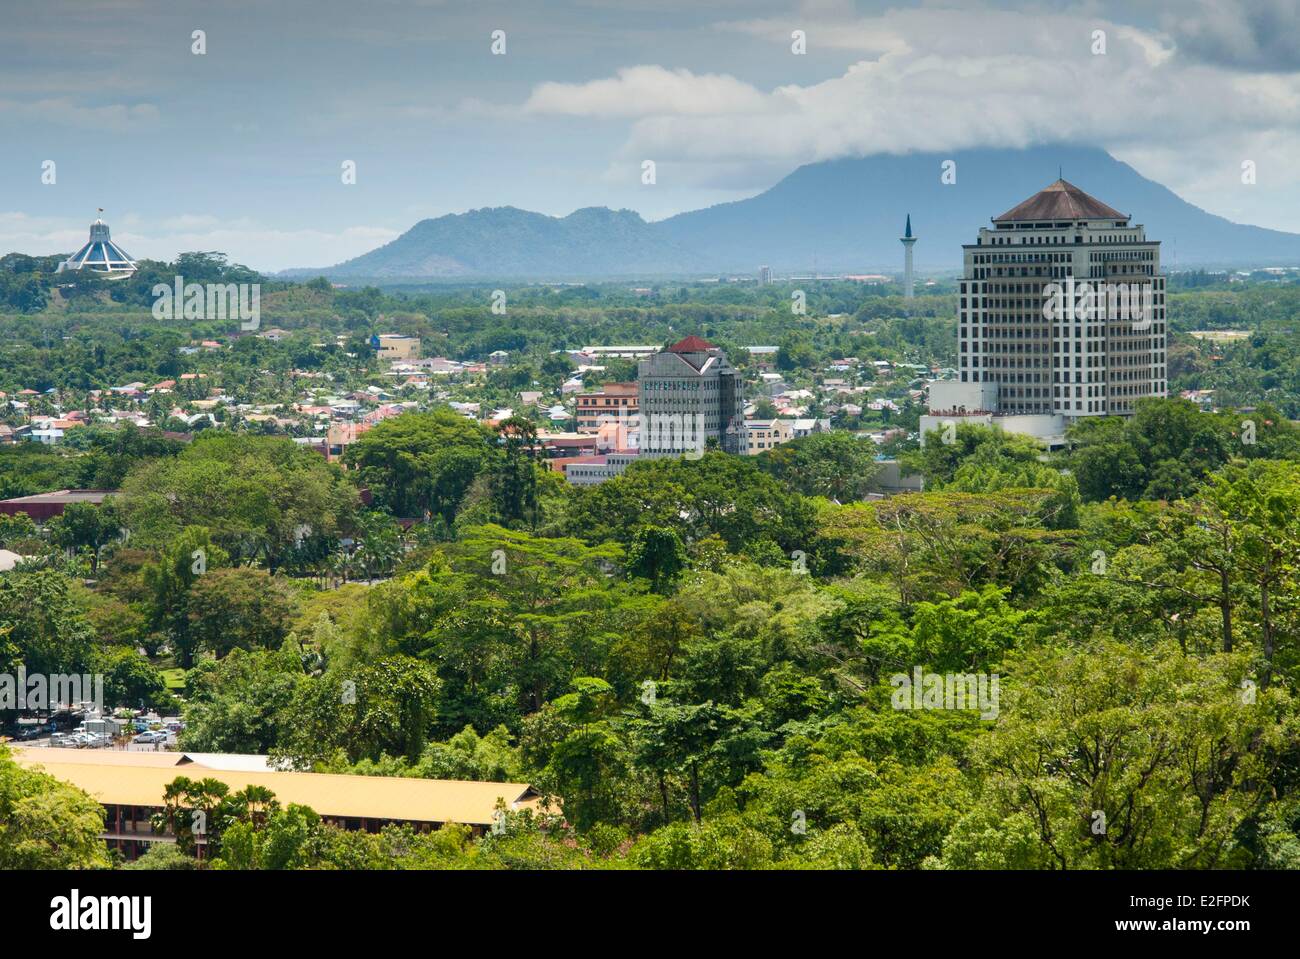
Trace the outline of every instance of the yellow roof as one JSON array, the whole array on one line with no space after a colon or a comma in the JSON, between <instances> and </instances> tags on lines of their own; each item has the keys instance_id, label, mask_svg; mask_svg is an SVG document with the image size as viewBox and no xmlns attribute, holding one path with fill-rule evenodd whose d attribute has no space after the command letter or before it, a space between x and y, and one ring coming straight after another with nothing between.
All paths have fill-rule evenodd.
<instances>
[{"instance_id":1,"label":"yellow roof","mask_svg":"<svg viewBox=\"0 0 1300 959\"><path fill-rule=\"evenodd\" d=\"M229 754L166 750L79 749L10 744L10 750L17 757L21 754L27 762L45 765L70 763L75 764L150 766L187 768L198 767L251 771L268 771L267 756L252 754Z\"/></svg>"},{"instance_id":2,"label":"yellow roof","mask_svg":"<svg viewBox=\"0 0 1300 959\"><path fill-rule=\"evenodd\" d=\"M164 788L180 775L196 780L210 778L226 783L233 793L255 784L271 790L282 805L293 803L309 806L322 816L486 825L492 822L498 799L503 799L508 810L534 806L536 795L528 784L286 772L251 772L215 769L193 765L178 766L102 757L136 755L117 751L74 751L75 762L60 758L47 762L47 750L13 750L15 760L27 767L44 765L46 772L87 792L101 803L162 807ZM143 757L167 755L142 753Z\"/></svg>"},{"instance_id":3,"label":"yellow roof","mask_svg":"<svg viewBox=\"0 0 1300 959\"><path fill-rule=\"evenodd\" d=\"M162 767L175 767L185 762L185 754L173 751L140 751L111 749L93 750L20 745L11 743L9 748L15 760L27 765L39 764L44 765L61 764L122 765Z\"/></svg>"}]
</instances>

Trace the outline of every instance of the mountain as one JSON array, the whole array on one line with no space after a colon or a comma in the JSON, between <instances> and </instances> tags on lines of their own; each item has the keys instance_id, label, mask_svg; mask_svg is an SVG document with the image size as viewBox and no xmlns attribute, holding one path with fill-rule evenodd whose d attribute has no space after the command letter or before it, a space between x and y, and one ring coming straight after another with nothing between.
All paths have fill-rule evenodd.
<instances>
[{"instance_id":1,"label":"mountain","mask_svg":"<svg viewBox=\"0 0 1300 959\"><path fill-rule=\"evenodd\" d=\"M900 269L900 237L908 213L919 240L915 248L915 264L922 269L958 269L961 262L961 245L975 241L977 230L1061 176L1147 227L1148 237L1162 241L1162 264L1300 263L1300 235L1236 224L1200 209L1100 149L1085 147L1040 147L1020 150L998 149L845 159L802 166L764 193L752 198L682 214L656 224L669 241L714 254L720 270L753 270L764 261L779 269L803 269L815 263L822 270ZM956 160L956 183L941 183L942 163Z\"/></svg>"},{"instance_id":2,"label":"mountain","mask_svg":"<svg viewBox=\"0 0 1300 959\"><path fill-rule=\"evenodd\" d=\"M694 255L663 238L655 227L630 210L612 211L606 208L582 208L561 219L509 207L473 210L467 213L423 220L393 241L373 251L323 271L332 278L362 277L379 279L422 278L633 276L698 272Z\"/></svg>"},{"instance_id":3,"label":"mountain","mask_svg":"<svg viewBox=\"0 0 1300 959\"><path fill-rule=\"evenodd\" d=\"M633 211L587 208L560 219L506 207L424 220L384 247L320 272L335 278L589 278L753 272L764 263L779 272L896 272L901 266L900 234L909 213L916 233L915 262L920 270L959 270L962 244L974 241L978 228L1054 181L1059 175L1147 227L1147 236L1161 241L1164 266L1300 265L1300 235L1234 223L1196 207L1096 147L1060 146L874 156L805 164L760 195L647 223ZM956 161L956 183L944 184L940 175L946 160Z\"/></svg>"}]
</instances>

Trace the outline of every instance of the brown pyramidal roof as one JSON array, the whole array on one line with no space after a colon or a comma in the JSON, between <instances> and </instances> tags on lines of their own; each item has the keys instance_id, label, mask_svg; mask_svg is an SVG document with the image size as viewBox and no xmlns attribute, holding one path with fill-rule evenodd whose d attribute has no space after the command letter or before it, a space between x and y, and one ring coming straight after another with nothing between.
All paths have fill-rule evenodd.
<instances>
[{"instance_id":1,"label":"brown pyramidal roof","mask_svg":"<svg viewBox=\"0 0 1300 959\"><path fill-rule=\"evenodd\" d=\"M716 347L700 337L695 335L690 335L668 348L668 352L679 353L685 353L706 352Z\"/></svg>"},{"instance_id":2,"label":"brown pyramidal roof","mask_svg":"<svg viewBox=\"0 0 1300 959\"><path fill-rule=\"evenodd\" d=\"M1072 184L1061 178L1000 216L994 218L994 222L1102 219L1127 220L1128 216L1091 196Z\"/></svg>"}]
</instances>

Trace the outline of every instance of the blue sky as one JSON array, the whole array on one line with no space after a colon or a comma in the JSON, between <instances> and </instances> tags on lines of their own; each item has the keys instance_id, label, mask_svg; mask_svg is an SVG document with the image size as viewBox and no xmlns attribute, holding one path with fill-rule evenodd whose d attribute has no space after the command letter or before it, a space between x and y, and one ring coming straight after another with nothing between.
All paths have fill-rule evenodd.
<instances>
[{"instance_id":1,"label":"blue sky","mask_svg":"<svg viewBox=\"0 0 1300 959\"><path fill-rule=\"evenodd\" d=\"M97 206L132 255L167 258L187 249L220 250L260 270L327 265L372 249L426 217L506 204L560 216L583 206L628 207L651 219L759 192L802 163L846 155L1074 141L1097 144L1210 211L1244 222L1300 231L1300 4L1293 0L1198 0L1065 3L999 2L852 3L847 0L710 2L419 0L0 0L0 252L69 253L81 244ZM506 31L506 55L491 54L493 30ZM193 30L206 31L206 55L192 54ZM656 162L656 184L641 184L641 163ZM346 159L358 165L355 186L340 182ZM793 30L805 31L807 54L791 52ZM1255 163L1256 183L1241 183L1241 163ZM46 160L55 162L56 183L40 182ZM1095 30L1105 31L1106 53L1095 54Z\"/></svg>"}]
</instances>

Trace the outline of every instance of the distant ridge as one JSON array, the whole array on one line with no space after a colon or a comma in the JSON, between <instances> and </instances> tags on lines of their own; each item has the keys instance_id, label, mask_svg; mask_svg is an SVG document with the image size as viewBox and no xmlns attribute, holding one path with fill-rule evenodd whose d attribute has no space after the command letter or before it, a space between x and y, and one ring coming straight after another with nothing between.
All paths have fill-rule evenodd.
<instances>
[{"instance_id":1,"label":"distant ridge","mask_svg":"<svg viewBox=\"0 0 1300 959\"><path fill-rule=\"evenodd\" d=\"M320 272L334 278L361 276L373 278L442 278L570 276L663 274L694 271L694 255L676 247L633 211L586 207L562 218L501 206L423 220L393 241L373 251Z\"/></svg>"},{"instance_id":2,"label":"distant ridge","mask_svg":"<svg viewBox=\"0 0 1300 959\"><path fill-rule=\"evenodd\" d=\"M1068 176L1067 185L1146 226L1149 238L1162 241L1162 264L1171 266L1300 265L1300 235L1234 223L1198 208L1096 147L1061 146L873 156L803 165L760 195L647 223L634 211L587 207L560 219L504 206L425 220L385 246L328 269L286 271L286 275L326 275L335 279L599 278L703 275L730 272L753 274L762 263L779 272L896 272L902 267L897 238L910 211L917 241L915 263L922 270L958 270L962 247L995 217L1054 189L1068 206L1072 194L1054 182ZM944 161L956 160L956 183L940 182Z\"/></svg>"}]
</instances>

